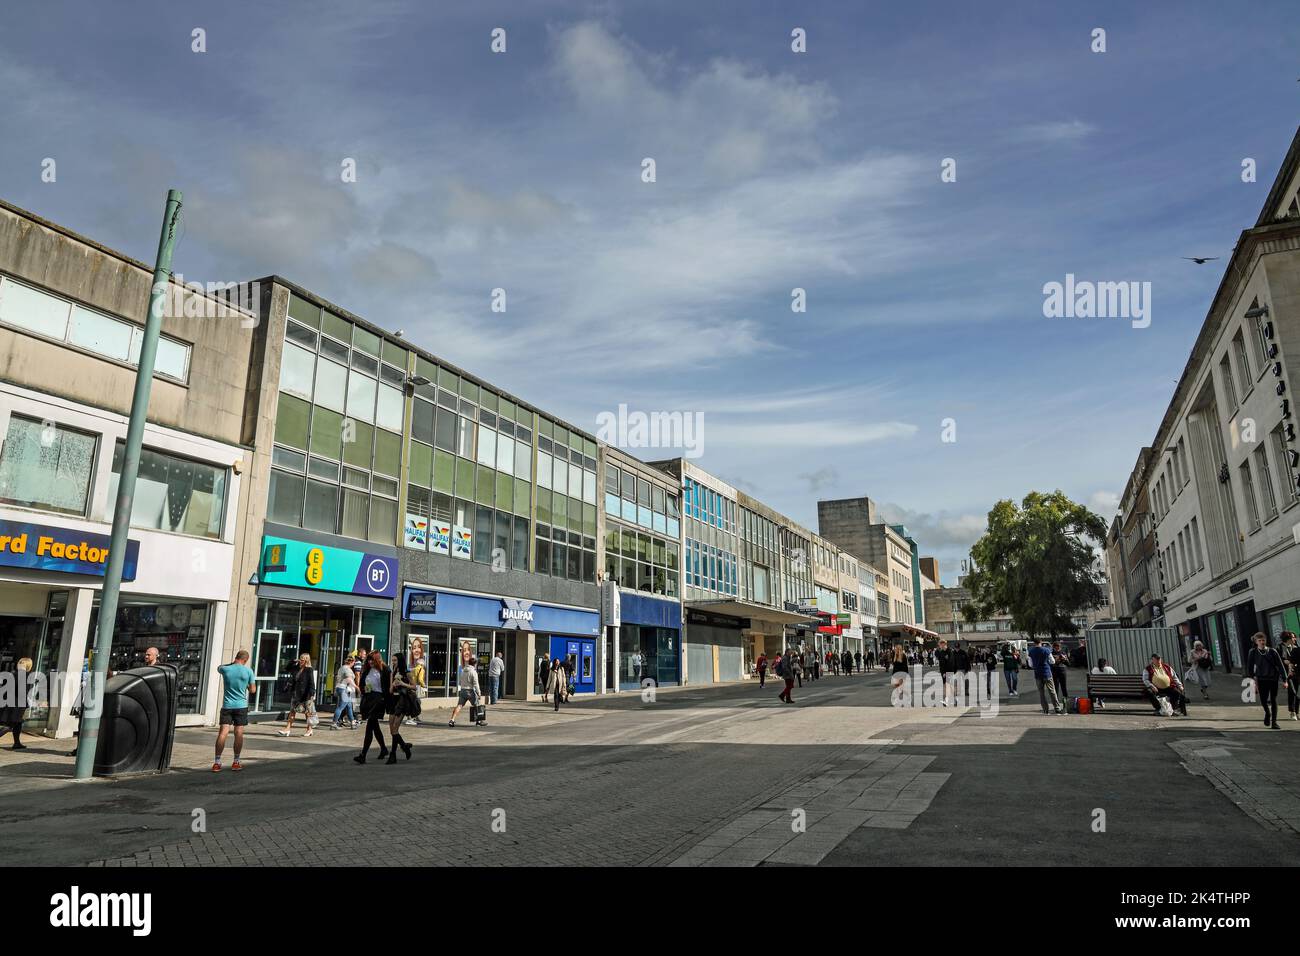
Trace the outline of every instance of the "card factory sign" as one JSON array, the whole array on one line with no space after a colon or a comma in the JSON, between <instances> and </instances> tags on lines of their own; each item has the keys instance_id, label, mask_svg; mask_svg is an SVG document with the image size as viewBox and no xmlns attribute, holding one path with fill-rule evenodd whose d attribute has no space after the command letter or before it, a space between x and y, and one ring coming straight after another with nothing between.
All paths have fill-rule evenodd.
<instances>
[{"instance_id":1,"label":"card factory sign","mask_svg":"<svg viewBox=\"0 0 1300 956\"><path fill-rule=\"evenodd\" d=\"M110 541L108 536L66 528L0 520L0 566L7 566L97 576L104 576ZM123 580L132 582L136 578L139 550L139 541L128 541L123 568Z\"/></svg>"}]
</instances>

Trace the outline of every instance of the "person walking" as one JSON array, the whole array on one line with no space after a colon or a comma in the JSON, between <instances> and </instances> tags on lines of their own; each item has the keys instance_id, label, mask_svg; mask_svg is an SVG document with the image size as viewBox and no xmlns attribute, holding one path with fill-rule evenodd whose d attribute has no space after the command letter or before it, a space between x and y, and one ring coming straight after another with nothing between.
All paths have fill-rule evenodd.
<instances>
[{"instance_id":1,"label":"person walking","mask_svg":"<svg viewBox=\"0 0 1300 956\"><path fill-rule=\"evenodd\" d=\"M786 703L794 703L792 696L795 680L797 661L791 649L782 657L778 659L777 674L784 682L784 688L777 698Z\"/></svg>"},{"instance_id":2,"label":"person walking","mask_svg":"<svg viewBox=\"0 0 1300 956\"><path fill-rule=\"evenodd\" d=\"M1300 644L1295 633L1290 631L1283 631L1280 636L1281 644L1279 651L1286 669L1286 680L1288 699L1288 712L1291 720L1300 720Z\"/></svg>"},{"instance_id":3,"label":"person walking","mask_svg":"<svg viewBox=\"0 0 1300 956\"><path fill-rule=\"evenodd\" d=\"M797 679L799 688L803 688L803 678L805 655L801 653L792 657L792 668L795 679Z\"/></svg>"},{"instance_id":4,"label":"person walking","mask_svg":"<svg viewBox=\"0 0 1300 956\"><path fill-rule=\"evenodd\" d=\"M497 650L489 665L488 675L489 687L489 699L491 704L496 704L500 697L501 685L504 679L505 667L504 654L503 650Z\"/></svg>"},{"instance_id":5,"label":"person walking","mask_svg":"<svg viewBox=\"0 0 1300 956\"><path fill-rule=\"evenodd\" d=\"M349 655L339 669L335 678L336 707L330 729L335 730L341 729L343 714L347 714L349 727L355 729L358 724L355 713L354 702L357 691L357 687L353 669L354 657Z\"/></svg>"},{"instance_id":6,"label":"person walking","mask_svg":"<svg viewBox=\"0 0 1300 956\"><path fill-rule=\"evenodd\" d=\"M317 720L315 709L315 672L311 665L311 656L305 653L299 657L297 673L293 677L291 703L285 728L276 734L280 737L290 737L296 713L301 712L307 725L307 730L303 737L312 737L314 724Z\"/></svg>"},{"instance_id":7,"label":"person walking","mask_svg":"<svg viewBox=\"0 0 1300 956\"><path fill-rule=\"evenodd\" d=\"M978 690L978 677L972 674L974 666L968 648L959 642L954 642L952 657L956 688L955 695L960 694L962 703L968 703L972 697L972 690ZM959 702L954 698L954 706Z\"/></svg>"},{"instance_id":8,"label":"person walking","mask_svg":"<svg viewBox=\"0 0 1300 956\"><path fill-rule=\"evenodd\" d=\"M760 652L756 662L756 670L758 674L760 682L759 686L761 690L765 687L765 683L768 666L768 661L765 653Z\"/></svg>"},{"instance_id":9,"label":"person walking","mask_svg":"<svg viewBox=\"0 0 1300 956\"><path fill-rule=\"evenodd\" d=\"M1199 689L1204 700L1210 700L1209 689L1211 685L1211 673L1213 662L1211 655L1200 640L1196 640L1189 656L1189 667L1185 677L1187 685L1195 684Z\"/></svg>"},{"instance_id":10,"label":"person walking","mask_svg":"<svg viewBox=\"0 0 1300 956\"><path fill-rule=\"evenodd\" d=\"M232 662L217 668L223 682L222 706L219 715L219 729L215 745L215 753L212 771L219 772L222 768L222 757L230 729L234 728L234 758L231 769L235 771L243 770L241 758L252 690L254 686L254 672L247 666L250 655L248 651L240 649Z\"/></svg>"},{"instance_id":11,"label":"person walking","mask_svg":"<svg viewBox=\"0 0 1300 956\"><path fill-rule=\"evenodd\" d=\"M861 673L863 668L863 654L859 651L854 651L854 663L859 673Z\"/></svg>"},{"instance_id":12,"label":"person walking","mask_svg":"<svg viewBox=\"0 0 1300 956\"><path fill-rule=\"evenodd\" d=\"M16 698L13 704L0 707L0 737L12 733L13 737L12 750L23 750L28 748L21 740L22 727L27 708L29 676L33 668L33 660L29 657L22 657L16 661L11 672L14 677L10 686L13 690ZM21 683L23 689L21 695L17 692Z\"/></svg>"},{"instance_id":13,"label":"person walking","mask_svg":"<svg viewBox=\"0 0 1300 956\"><path fill-rule=\"evenodd\" d=\"M1005 680L1010 698L1018 698L1018 681L1021 662L1019 649L1009 644L1004 652L1002 660Z\"/></svg>"},{"instance_id":14,"label":"person walking","mask_svg":"<svg viewBox=\"0 0 1300 956\"><path fill-rule=\"evenodd\" d=\"M390 671L390 692L391 710L389 718L389 726L392 745L387 763L392 764L397 762L397 755L399 748L409 762L412 755L412 745L403 740L400 729L405 719L416 716L420 713L420 705L416 692L416 685L410 677L401 653L394 653L391 658Z\"/></svg>"},{"instance_id":15,"label":"person walking","mask_svg":"<svg viewBox=\"0 0 1300 956\"><path fill-rule=\"evenodd\" d=\"M1057 695L1052 669L1053 656L1051 651L1040 638L1035 637L1029 655L1034 677L1039 693L1042 710L1045 715L1051 713L1058 715L1064 713L1064 708ZM1049 712L1048 700L1050 696L1052 706Z\"/></svg>"},{"instance_id":16,"label":"person walking","mask_svg":"<svg viewBox=\"0 0 1300 956\"><path fill-rule=\"evenodd\" d=\"M946 640L940 640L935 656L938 664L943 691L942 706L949 707L948 698L955 680L955 663L953 657L953 652L949 650Z\"/></svg>"},{"instance_id":17,"label":"person walking","mask_svg":"<svg viewBox=\"0 0 1300 956\"><path fill-rule=\"evenodd\" d=\"M546 689L554 697L554 711L558 713L562 698L567 688L567 680L565 671L558 657L550 662L550 669L547 679Z\"/></svg>"},{"instance_id":18,"label":"person walking","mask_svg":"<svg viewBox=\"0 0 1300 956\"><path fill-rule=\"evenodd\" d=\"M1274 729L1281 729L1277 721L1277 694L1280 681L1285 679L1286 667L1278 651L1270 646L1268 636L1262 632L1258 632L1252 636L1256 647L1251 650L1247 661L1246 674L1254 680L1256 695L1265 712L1265 726Z\"/></svg>"},{"instance_id":19,"label":"person walking","mask_svg":"<svg viewBox=\"0 0 1300 956\"><path fill-rule=\"evenodd\" d=\"M461 648L461 664L457 673L458 701L452 712L448 725L454 728L457 717L467 702L471 707L471 717L478 717L477 711L482 698L478 677L477 662L467 641ZM481 722L476 720L476 725Z\"/></svg>"},{"instance_id":20,"label":"person walking","mask_svg":"<svg viewBox=\"0 0 1300 956\"><path fill-rule=\"evenodd\" d=\"M548 650L538 659L537 684L539 686L543 704L548 703L549 687L551 679L552 665L552 661Z\"/></svg>"},{"instance_id":21,"label":"person walking","mask_svg":"<svg viewBox=\"0 0 1300 956\"><path fill-rule=\"evenodd\" d=\"M359 764L365 763L372 741L377 740L380 748L379 756L381 760L389 756L389 750L384 741L381 722L384 718L391 692L391 674L379 651L371 651L366 659L360 682L362 693L360 709L361 718L366 721L362 751L352 759Z\"/></svg>"},{"instance_id":22,"label":"person walking","mask_svg":"<svg viewBox=\"0 0 1300 956\"><path fill-rule=\"evenodd\" d=\"M851 676L853 669L853 656L847 649L843 652L842 659L842 665L844 670L845 676Z\"/></svg>"}]
</instances>

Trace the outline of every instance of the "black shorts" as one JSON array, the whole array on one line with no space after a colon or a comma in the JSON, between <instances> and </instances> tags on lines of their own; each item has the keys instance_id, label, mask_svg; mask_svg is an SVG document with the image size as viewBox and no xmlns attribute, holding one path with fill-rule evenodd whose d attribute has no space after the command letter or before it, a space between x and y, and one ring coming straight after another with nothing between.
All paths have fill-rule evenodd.
<instances>
[{"instance_id":1,"label":"black shorts","mask_svg":"<svg viewBox=\"0 0 1300 956\"><path fill-rule=\"evenodd\" d=\"M221 709L219 719L219 725L223 726L228 725L232 725L236 727L242 727L248 725L248 707L235 709L233 708L225 708Z\"/></svg>"}]
</instances>

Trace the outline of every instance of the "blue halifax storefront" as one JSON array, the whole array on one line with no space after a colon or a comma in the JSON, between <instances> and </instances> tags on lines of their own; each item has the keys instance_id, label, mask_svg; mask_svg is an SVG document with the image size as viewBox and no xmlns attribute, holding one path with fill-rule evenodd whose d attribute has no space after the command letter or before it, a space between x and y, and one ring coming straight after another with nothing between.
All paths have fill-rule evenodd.
<instances>
[{"instance_id":1,"label":"blue halifax storefront","mask_svg":"<svg viewBox=\"0 0 1300 956\"><path fill-rule=\"evenodd\" d=\"M536 690L536 659L548 652L552 658L572 656L577 693L594 693L597 689L596 650L601 629L599 612L510 597L486 595L408 585L402 589L402 615L409 646L412 637L419 637L427 646L430 693L436 695L440 686L450 693L454 687L457 649L467 640L475 649L481 671L486 671L487 658L500 651L505 659L507 674L504 696L521 697ZM526 638L534 634L530 657ZM519 659L525 658L526 670L518 668ZM519 672L529 674L525 681L516 677Z\"/></svg>"}]
</instances>

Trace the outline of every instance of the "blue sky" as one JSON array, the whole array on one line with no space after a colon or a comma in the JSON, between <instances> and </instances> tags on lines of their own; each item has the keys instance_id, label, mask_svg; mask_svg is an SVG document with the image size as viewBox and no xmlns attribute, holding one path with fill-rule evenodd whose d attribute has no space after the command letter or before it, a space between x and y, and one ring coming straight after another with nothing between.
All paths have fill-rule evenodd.
<instances>
[{"instance_id":1,"label":"blue sky","mask_svg":"<svg viewBox=\"0 0 1300 956\"><path fill-rule=\"evenodd\" d=\"M910 527L950 580L995 500L1058 487L1110 518L1140 447L1152 439L1239 231L1253 223L1300 116L1300 26L1293 3L1255 2L1248 18L1227 4L1041 4L677 3L62 3L11 7L0 32L0 196L138 258L151 260L166 188L186 192L185 231L174 265L188 279L225 281L279 273L593 432L597 414L617 408L704 413L703 466L814 528L817 498L869 494ZM1044 318L1042 286L1065 278L1152 282L1152 322ZM1244 157L1258 161L1258 183L1240 181ZM507 53L489 51L493 28L506 29ZM793 28L807 30L807 53L790 51ZM490 291L505 288L507 312L491 312ZM806 289L807 313L791 313L794 287ZM642 158L655 158L657 182L641 182ZM206 30L207 53L191 52L193 28ZM57 182L40 181L44 158L57 160ZM940 163L957 160L957 181L940 182ZM1106 53L1090 52L1095 27L1106 29ZM341 182L343 159L356 159L357 182ZM941 441L945 418L956 420L956 442ZM1180 256L1221 256L1200 267Z\"/></svg>"}]
</instances>

